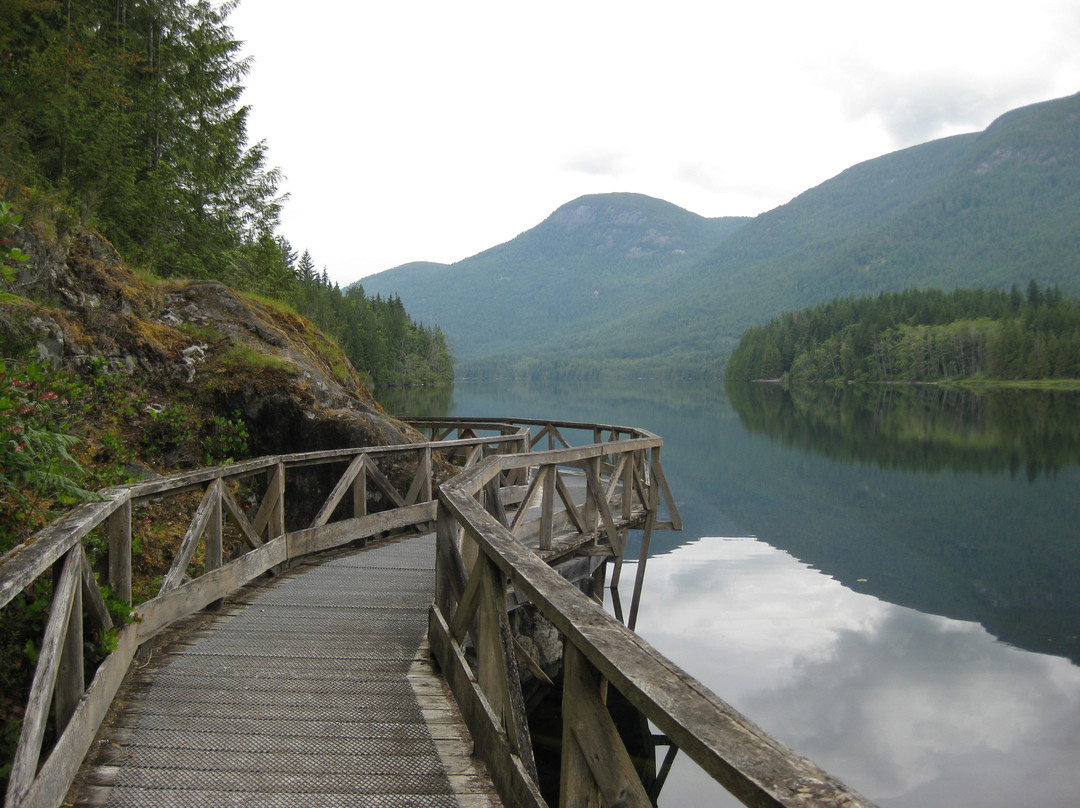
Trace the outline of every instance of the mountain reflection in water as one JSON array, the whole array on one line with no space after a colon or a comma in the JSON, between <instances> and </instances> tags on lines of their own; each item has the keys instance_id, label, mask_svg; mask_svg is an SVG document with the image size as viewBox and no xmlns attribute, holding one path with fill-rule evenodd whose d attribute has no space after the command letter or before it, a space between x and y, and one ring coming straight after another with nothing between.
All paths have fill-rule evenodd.
<instances>
[{"instance_id":1,"label":"mountain reflection in water","mask_svg":"<svg viewBox=\"0 0 1080 808\"><path fill-rule=\"evenodd\" d=\"M1080 611L1080 394L1007 391L971 394L939 388L860 386L783 389L772 385L635 382L484 382L407 392L387 409L412 414L507 416L643 426L664 438L663 465L685 521L685 531L654 533L638 631L748 717L886 808L980 805L984 808L1080 805L1080 667ZM664 806L729 805L733 802L680 757L660 803ZM637 538L632 532L627 551L637 554ZM632 587L633 570L625 570L621 581Z\"/></svg>"},{"instance_id":2,"label":"mountain reflection in water","mask_svg":"<svg viewBox=\"0 0 1080 808\"><path fill-rule=\"evenodd\" d=\"M1059 657L1029 653L1000 643L978 624L925 614L851 591L838 582L758 540L705 537L649 560L637 630L656 648L708 684L722 683L722 697L779 739L886 807L1072 805L1080 794L1080 770L1074 763L1080 735L1080 669ZM738 805L685 760L666 785L660 805L681 806L705 804ZM634 566L624 570L622 599L630 598Z\"/></svg>"}]
</instances>

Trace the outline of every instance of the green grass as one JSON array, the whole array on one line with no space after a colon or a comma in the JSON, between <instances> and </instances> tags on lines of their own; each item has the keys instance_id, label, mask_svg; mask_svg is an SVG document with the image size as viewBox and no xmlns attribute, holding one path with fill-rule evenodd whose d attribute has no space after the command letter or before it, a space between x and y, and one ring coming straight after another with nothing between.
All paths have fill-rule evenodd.
<instances>
[{"instance_id":1,"label":"green grass","mask_svg":"<svg viewBox=\"0 0 1080 808\"><path fill-rule=\"evenodd\" d=\"M244 367L263 368L277 370L291 370L295 368L291 362L276 357L261 353L250 347L241 345L234 345L225 355L222 360L223 364L230 367Z\"/></svg>"}]
</instances>

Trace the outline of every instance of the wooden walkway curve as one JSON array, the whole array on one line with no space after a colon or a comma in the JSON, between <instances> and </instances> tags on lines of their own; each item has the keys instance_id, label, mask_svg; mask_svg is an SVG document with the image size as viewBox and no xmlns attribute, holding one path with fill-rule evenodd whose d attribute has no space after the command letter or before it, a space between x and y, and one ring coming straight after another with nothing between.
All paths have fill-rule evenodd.
<instances>
[{"instance_id":1,"label":"wooden walkway curve","mask_svg":"<svg viewBox=\"0 0 1080 808\"><path fill-rule=\"evenodd\" d=\"M384 543L303 567L263 585L215 619L212 625L137 672L129 686L135 697L109 725L110 732L98 742L65 804L111 808L213 806L305 806L319 808L492 806L501 804L482 769L476 767L468 734L444 685L432 672L426 644L427 614L434 592L435 535Z\"/></svg>"},{"instance_id":2,"label":"wooden walkway curve","mask_svg":"<svg viewBox=\"0 0 1080 808\"><path fill-rule=\"evenodd\" d=\"M513 419L429 419L411 421L429 440L396 446L354 447L260 458L105 490L0 558L0 609L42 587L52 595L4 797L4 808L171 806L531 806L655 806L676 753L680 753L748 806L872 808L872 803L773 738L632 632L652 531L681 528L681 519L660 460L663 439L645 430L612 425ZM133 554L144 533L161 526L164 512L175 534L170 565L146 600L133 600ZM617 586L632 529L641 532L634 594L626 626L602 608L603 588ZM87 656L87 632L113 639L103 660ZM543 759L531 734L534 710L557 723L543 728ZM445 680L431 676L433 658ZM422 537L388 542L388 535Z\"/></svg>"}]
</instances>

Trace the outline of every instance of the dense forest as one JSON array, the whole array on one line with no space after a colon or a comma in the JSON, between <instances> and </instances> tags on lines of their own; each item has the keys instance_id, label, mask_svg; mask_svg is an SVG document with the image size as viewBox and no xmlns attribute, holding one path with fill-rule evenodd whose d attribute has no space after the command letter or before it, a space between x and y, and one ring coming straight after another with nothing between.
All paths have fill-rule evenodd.
<instances>
[{"instance_id":1,"label":"dense forest","mask_svg":"<svg viewBox=\"0 0 1080 808\"><path fill-rule=\"evenodd\" d=\"M1055 285L1045 289L1032 280L1023 294L1014 284L1011 290L918 290L884 293L871 297L848 297L777 317L766 325L747 329L728 363L725 378L740 380L784 378L793 381L851 380L864 381L934 381L960 379L1027 380L1059 378L1080 379L1080 300L1064 297Z\"/></svg>"},{"instance_id":2,"label":"dense forest","mask_svg":"<svg viewBox=\"0 0 1080 808\"><path fill-rule=\"evenodd\" d=\"M12 204L27 225L45 221L59 239L83 226L98 230L113 243L129 263L161 277L215 279L243 292L265 295L290 304L344 344L351 361L376 385L452 380L452 364L442 332L412 322L397 299L366 298L362 292L341 293L306 253L300 259L285 237L277 233L284 196L280 191L281 172L266 165L266 144L247 142L248 108L239 103L248 66L226 20L237 2L212 3L207 0L83 0L5 0L0 8L0 198Z\"/></svg>"}]
</instances>

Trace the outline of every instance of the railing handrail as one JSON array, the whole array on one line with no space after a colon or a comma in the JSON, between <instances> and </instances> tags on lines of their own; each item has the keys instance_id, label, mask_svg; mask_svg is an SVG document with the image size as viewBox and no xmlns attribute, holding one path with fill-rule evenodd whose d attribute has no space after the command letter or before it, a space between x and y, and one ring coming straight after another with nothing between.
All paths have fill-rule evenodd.
<instances>
[{"instance_id":1,"label":"railing handrail","mask_svg":"<svg viewBox=\"0 0 1080 808\"><path fill-rule=\"evenodd\" d=\"M100 500L79 505L0 557L0 610L36 580L62 565L65 586L54 594L4 802L5 806L59 806L139 646L170 624L234 592L256 577L297 557L389 531L432 522L436 509L431 485L433 449L444 448L437 440L384 446L354 447L270 456L133 483L100 491ZM82 540L98 528L109 529L109 582L123 600L131 601L132 507L201 488L204 493L160 593L134 607L135 621L118 630L114 649L104 659L87 687L81 659L83 602L97 628L114 630L100 587L87 562ZM337 464L348 466L310 527L285 531L284 475L288 471ZM253 520L248 520L224 483L267 476L266 492ZM417 464L408 492L399 492L377 466L377 460L406 455ZM222 523L230 519L251 548L229 562L221 558ZM445 448L499 445L521 449L521 435L511 434L453 442ZM51 699L57 716L57 741L42 766L38 767ZM206 571L188 582L183 574L198 543L206 543ZM365 511L368 481L390 500L390 509L370 514ZM353 491L353 518L332 521L332 515L351 487Z\"/></svg>"},{"instance_id":2,"label":"railing handrail","mask_svg":"<svg viewBox=\"0 0 1080 808\"><path fill-rule=\"evenodd\" d=\"M468 626L476 621L498 622L506 582L515 589L517 603L522 596L559 630L566 643L563 706L564 724L560 804L593 804L582 793L591 792L608 804L649 806L657 799L641 783L604 704L605 682L616 688L643 715L664 733L672 749L681 749L722 786L747 805L789 807L835 805L869 808L874 804L769 735L656 650L544 563L476 498L491 481L517 464L514 456L492 456L445 483L439 491L439 562L451 568L437 574L438 581L466 564L453 548L463 546L466 535L478 552L467 577L435 600L429 634L437 655L468 718L477 745L504 796L514 804L544 806L528 742L528 726L515 703L522 698L514 695L520 649L508 650L484 672L485 642L498 644L497 634ZM608 444L535 453L529 457L544 464L572 463L612 451ZM461 642L472 632L478 660L474 667L467 662ZM639 438L624 442L638 449L658 450L662 440ZM653 521L660 492L653 490L647 507ZM486 617L478 589L490 589ZM647 549L648 522L642 556Z\"/></svg>"},{"instance_id":3,"label":"railing handrail","mask_svg":"<svg viewBox=\"0 0 1080 808\"><path fill-rule=\"evenodd\" d=\"M0 609L47 571L63 566L42 647L5 800L6 807L59 806L140 644L171 623L206 606L294 558L394 529L438 521L437 591L429 631L433 647L446 661L477 626L487 639L475 680L490 689L495 670L516 671L515 649L506 625L506 580L560 629L567 641L567 669L584 682L596 675L611 683L707 771L750 804L802 806L826 795L856 807L870 804L763 733L571 586L522 542L528 534L544 558L555 559L580 550L586 558L613 558L619 571L628 527L644 529L631 627L652 528L680 528L681 520L660 463L661 438L646 430L613 425L537 419L471 418L416 418L409 423L432 431L432 440L389 446L347 448L272 456L140 482L102 492L102 501L82 504L0 559ZM112 626L81 541L96 528L108 527L110 581L130 603L132 506L200 488L204 492L159 594L136 607L140 622L125 626L88 687L82 679L82 608L103 628ZM347 466L309 526L286 531L285 475L288 471L337 464ZM537 795L531 751L524 751L519 681L498 684L509 700L495 724L517 777L511 801L530 805ZM242 512L225 483L266 475L265 492L251 520ZM417 466L403 495L377 466L377 459L408 455ZM435 450L463 459L464 471L441 486L436 500L431 483ZM228 518L251 548L228 562L222 556L222 526ZM39 771L38 763L50 699L58 716L58 739ZM607 711L575 686L576 714L595 714L601 726ZM193 580L183 580L192 554L201 541L206 547L206 570ZM391 509L369 514L366 506L369 481L390 501ZM771 791L756 772L765 758L781 770ZM584 503L576 502L565 477L570 467L585 486ZM572 447L564 434L572 430L591 432L592 442ZM459 545L465 535L480 551L466 566ZM689 705L667 707L660 695L675 690ZM540 507L536 524L526 524L521 515L534 504ZM333 518L352 492L352 517ZM741 743L749 743L753 760L740 758ZM669 522L658 521L661 502L667 503ZM586 764L569 760L567 770L583 772ZM626 774L620 764L604 761L609 771ZM549 449L532 451L546 437ZM519 506L513 520L505 508ZM476 709L462 705L473 720Z\"/></svg>"}]
</instances>

